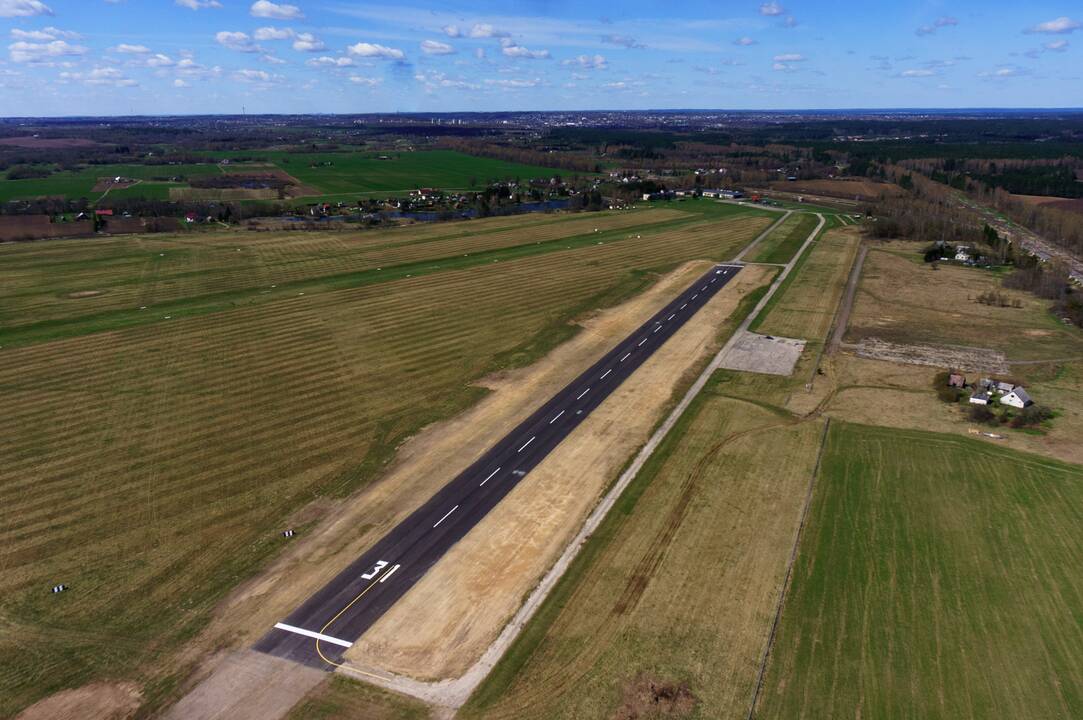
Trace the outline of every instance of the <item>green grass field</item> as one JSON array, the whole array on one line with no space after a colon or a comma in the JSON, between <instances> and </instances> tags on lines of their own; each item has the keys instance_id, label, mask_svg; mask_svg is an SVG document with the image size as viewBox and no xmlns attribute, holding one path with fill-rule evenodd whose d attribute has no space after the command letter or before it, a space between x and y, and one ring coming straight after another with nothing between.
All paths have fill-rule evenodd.
<instances>
[{"instance_id":1,"label":"green grass field","mask_svg":"<svg viewBox=\"0 0 1083 720\"><path fill-rule=\"evenodd\" d=\"M962 437L836 423L832 427L757 718L843 717L965 720L998 717L1018 720L1083 717L1083 532L1083 468L1002 449Z\"/></svg>"},{"instance_id":2,"label":"green grass field","mask_svg":"<svg viewBox=\"0 0 1083 720\"><path fill-rule=\"evenodd\" d=\"M761 242L754 252L753 262L784 264L789 263L801 246L816 227L819 221L815 215L804 213L794 213Z\"/></svg>"},{"instance_id":3,"label":"green grass field","mask_svg":"<svg viewBox=\"0 0 1083 720\"><path fill-rule=\"evenodd\" d=\"M257 156L290 174L317 193L304 199L310 201L335 201L375 195L400 194L422 187L464 191L484 188L489 182L519 179L544 178L571 173L550 168L513 163L442 150L389 153L390 160L379 160L379 154L354 152L308 153L275 152L215 153L215 159L224 159ZM16 181L0 180L0 202L58 196L95 201L102 193L91 190L100 178L124 177L149 181L155 178L194 177L223 173L257 172L259 167L239 163L223 169L215 164L175 165L92 165L73 172L59 172L48 178ZM168 199L168 189L185 185L159 181L145 183L109 193L109 197L144 197L152 199Z\"/></svg>"},{"instance_id":4,"label":"green grass field","mask_svg":"<svg viewBox=\"0 0 1083 720\"><path fill-rule=\"evenodd\" d=\"M639 217L648 226L605 229L606 215L536 216L407 228L389 233L195 235L171 239L152 236L94 242L39 243L0 247L0 272L13 281L5 285L1 378L6 407L0 419L0 619L0 717L6 717L50 692L105 678L155 679L143 689L151 707L170 693L185 671L173 665L173 652L204 627L218 601L283 547L278 532L296 510L319 498L339 498L376 477L402 441L429 423L465 409L484 392L470 383L494 370L525 364L577 332L569 320L628 297L649 285L657 273L694 258L730 259L770 222L759 215L685 203L686 219L617 213L613 219ZM385 277L369 275L370 253L413 253ZM67 297L77 287L109 290L94 297ZM56 597L48 589L61 581L72 591ZM518 222L517 237L500 236ZM464 264L430 258L459 257Z\"/></svg>"},{"instance_id":5,"label":"green grass field","mask_svg":"<svg viewBox=\"0 0 1083 720\"><path fill-rule=\"evenodd\" d=\"M319 191L321 201L377 194L400 193L423 187L431 187L443 190L479 190L494 181L551 177L556 174L569 175L566 171L513 163L444 150L387 153L390 160L379 160L380 153L300 153L278 152L236 153L232 157L247 157L255 155L272 163L307 185ZM230 153L217 156L230 157Z\"/></svg>"}]
</instances>

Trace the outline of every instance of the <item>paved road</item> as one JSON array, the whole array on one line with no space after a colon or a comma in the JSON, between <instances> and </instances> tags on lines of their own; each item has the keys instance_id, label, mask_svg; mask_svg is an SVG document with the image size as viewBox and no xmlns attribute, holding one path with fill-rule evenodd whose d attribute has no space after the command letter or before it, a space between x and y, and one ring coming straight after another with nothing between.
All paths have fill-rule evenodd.
<instances>
[{"instance_id":1,"label":"paved road","mask_svg":"<svg viewBox=\"0 0 1083 720\"><path fill-rule=\"evenodd\" d=\"M342 654L463 537L606 398L740 271L740 265L718 265L496 444L474 463L264 636L254 647L259 651L329 670L342 662Z\"/></svg>"}]
</instances>

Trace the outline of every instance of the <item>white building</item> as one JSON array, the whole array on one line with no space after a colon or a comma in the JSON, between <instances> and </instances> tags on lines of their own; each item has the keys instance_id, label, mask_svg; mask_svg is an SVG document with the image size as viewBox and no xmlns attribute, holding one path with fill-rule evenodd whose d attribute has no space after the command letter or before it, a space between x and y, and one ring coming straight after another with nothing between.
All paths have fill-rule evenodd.
<instances>
[{"instance_id":1,"label":"white building","mask_svg":"<svg viewBox=\"0 0 1083 720\"><path fill-rule=\"evenodd\" d=\"M987 406L990 401L990 396L986 393L981 393L973 395L968 399L971 404Z\"/></svg>"},{"instance_id":2,"label":"white building","mask_svg":"<svg viewBox=\"0 0 1083 720\"><path fill-rule=\"evenodd\" d=\"M954 259L960 262L967 262L971 260L970 248L967 246L959 246L956 251Z\"/></svg>"},{"instance_id":3,"label":"white building","mask_svg":"<svg viewBox=\"0 0 1083 720\"><path fill-rule=\"evenodd\" d=\"M1028 393L1021 387L1017 387L999 400L1001 404L1020 409L1022 409L1034 403Z\"/></svg>"}]
</instances>

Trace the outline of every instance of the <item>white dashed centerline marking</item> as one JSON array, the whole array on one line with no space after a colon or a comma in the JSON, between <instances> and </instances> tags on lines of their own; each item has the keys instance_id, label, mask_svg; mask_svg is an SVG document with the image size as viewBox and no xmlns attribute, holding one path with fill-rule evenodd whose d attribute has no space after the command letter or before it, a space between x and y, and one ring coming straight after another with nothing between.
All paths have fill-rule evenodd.
<instances>
[{"instance_id":1,"label":"white dashed centerline marking","mask_svg":"<svg viewBox=\"0 0 1083 720\"><path fill-rule=\"evenodd\" d=\"M660 324L654 331L654 333L656 333L662 329L662 327Z\"/></svg>"},{"instance_id":2,"label":"white dashed centerline marking","mask_svg":"<svg viewBox=\"0 0 1083 720\"><path fill-rule=\"evenodd\" d=\"M680 310L684 310L687 306L687 302L686 304L682 305L680 309Z\"/></svg>"},{"instance_id":3,"label":"white dashed centerline marking","mask_svg":"<svg viewBox=\"0 0 1083 720\"><path fill-rule=\"evenodd\" d=\"M536 436L533 437L529 439L523 446L519 448L518 452L520 453L528 447L529 445L533 443L536 438Z\"/></svg>"},{"instance_id":4,"label":"white dashed centerline marking","mask_svg":"<svg viewBox=\"0 0 1083 720\"><path fill-rule=\"evenodd\" d=\"M397 564L396 563L379 581L379 583L383 583L394 573L402 566Z\"/></svg>"},{"instance_id":5,"label":"white dashed centerline marking","mask_svg":"<svg viewBox=\"0 0 1083 720\"><path fill-rule=\"evenodd\" d=\"M621 364L622 363L628 359L630 357L631 353L627 353L625 356L620 359Z\"/></svg>"},{"instance_id":6,"label":"white dashed centerline marking","mask_svg":"<svg viewBox=\"0 0 1083 720\"><path fill-rule=\"evenodd\" d=\"M691 299L692 300L694 301L698 296L698 292L697 294L693 295Z\"/></svg>"},{"instance_id":7,"label":"white dashed centerline marking","mask_svg":"<svg viewBox=\"0 0 1083 720\"><path fill-rule=\"evenodd\" d=\"M638 347L642 347L647 341L647 338L645 338L639 343Z\"/></svg>"},{"instance_id":8,"label":"white dashed centerline marking","mask_svg":"<svg viewBox=\"0 0 1083 720\"><path fill-rule=\"evenodd\" d=\"M603 380L607 377L612 373L612 369L609 369L602 375L600 379Z\"/></svg>"},{"instance_id":9,"label":"white dashed centerline marking","mask_svg":"<svg viewBox=\"0 0 1083 720\"><path fill-rule=\"evenodd\" d=\"M580 400L589 392L590 388L587 389L576 398L576 400Z\"/></svg>"},{"instance_id":10,"label":"white dashed centerline marking","mask_svg":"<svg viewBox=\"0 0 1083 720\"><path fill-rule=\"evenodd\" d=\"M456 505L436 523L433 527L434 529L437 527L453 513L458 509L459 505Z\"/></svg>"},{"instance_id":11,"label":"white dashed centerline marking","mask_svg":"<svg viewBox=\"0 0 1083 720\"><path fill-rule=\"evenodd\" d=\"M549 422L550 425L556 422L565 412L566 411L562 410Z\"/></svg>"},{"instance_id":12,"label":"white dashed centerline marking","mask_svg":"<svg viewBox=\"0 0 1083 720\"><path fill-rule=\"evenodd\" d=\"M667 321L671 321L674 319L675 315L674 313L667 318Z\"/></svg>"},{"instance_id":13,"label":"white dashed centerline marking","mask_svg":"<svg viewBox=\"0 0 1083 720\"><path fill-rule=\"evenodd\" d=\"M488 477L483 480L479 487L484 485L485 484L497 474L501 469L502 468L498 468L492 472Z\"/></svg>"}]
</instances>

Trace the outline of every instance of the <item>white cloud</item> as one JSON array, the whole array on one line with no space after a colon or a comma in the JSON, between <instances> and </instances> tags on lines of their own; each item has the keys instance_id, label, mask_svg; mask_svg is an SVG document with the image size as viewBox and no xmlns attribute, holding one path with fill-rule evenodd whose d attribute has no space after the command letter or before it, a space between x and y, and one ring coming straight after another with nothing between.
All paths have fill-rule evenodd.
<instances>
[{"instance_id":1,"label":"white cloud","mask_svg":"<svg viewBox=\"0 0 1083 720\"><path fill-rule=\"evenodd\" d=\"M1048 42L1043 45L1046 50L1056 52L1063 52L1069 47L1069 41L1062 39Z\"/></svg>"},{"instance_id":2,"label":"white cloud","mask_svg":"<svg viewBox=\"0 0 1083 720\"><path fill-rule=\"evenodd\" d=\"M405 54L402 50L381 45L361 42L347 48L347 52L351 55L362 57L378 58L382 58L400 61L405 60Z\"/></svg>"},{"instance_id":3,"label":"white cloud","mask_svg":"<svg viewBox=\"0 0 1083 720\"><path fill-rule=\"evenodd\" d=\"M81 82L88 85L95 86L132 87L138 86L138 82L127 77L119 70L115 68L104 68L98 67L87 73L77 72L62 72L59 77L66 82Z\"/></svg>"},{"instance_id":4,"label":"white cloud","mask_svg":"<svg viewBox=\"0 0 1083 720\"><path fill-rule=\"evenodd\" d=\"M1067 34L1083 27L1083 23L1065 16L1039 24L1027 30L1028 33L1061 34Z\"/></svg>"},{"instance_id":5,"label":"white cloud","mask_svg":"<svg viewBox=\"0 0 1083 720\"><path fill-rule=\"evenodd\" d=\"M934 70L928 69L909 69L911 70L906 70L900 73L900 77L907 78L919 78L932 77L938 74Z\"/></svg>"},{"instance_id":6,"label":"white cloud","mask_svg":"<svg viewBox=\"0 0 1083 720\"><path fill-rule=\"evenodd\" d=\"M469 35L472 38L480 39L489 38L504 38L509 37L509 33L495 28L490 24L479 23L474 25L471 29Z\"/></svg>"},{"instance_id":7,"label":"white cloud","mask_svg":"<svg viewBox=\"0 0 1083 720\"><path fill-rule=\"evenodd\" d=\"M271 2L268 0L258 0L251 5L250 14L254 17L278 19L301 19L305 17L300 8L294 5Z\"/></svg>"},{"instance_id":8,"label":"white cloud","mask_svg":"<svg viewBox=\"0 0 1083 720\"><path fill-rule=\"evenodd\" d=\"M751 46L757 44L757 41L752 38L747 36L744 36L734 40L734 44L739 46L746 47Z\"/></svg>"},{"instance_id":9,"label":"white cloud","mask_svg":"<svg viewBox=\"0 0 1083 720\"><path fill-rule=\"evenodd\" d=\"M299 33L292 45L294 50L300 52L320 52L326 50L326 45L314 35L310 33Z\"/></svg>"},{"instance_id":10,"label":"white cloud","mask_svg":"<svg viewBox=\"0 0 1083 720\"><path fill-rule=\"evenodd\" d=\"M254 31L253 36L257 41L287 40L295 37L296 33L290 28L280 28L269 26L258 28Z\"/></svg>"},{"instance_id":11,"label":"white cloud","mask_svg":"<svg viewBox=\"0 0 1083 720\"><path fill-rule=\"evenodd\" d=\"M262 49L256 44L252 40L246 33L222 31L217 33L215 37L216 41L222 46L235 51L246 53L253 53L262 52Z\"/></svg>"},{"instance_id":12,"label":"white cloud","mask_svg":"<svg viewBox=\"0 0 1083 720\"><path fill-rule=\"evenodd\" d=\"M38 0L0 0L0 17L28 17L42 15L54 15L53 11L46 5Z\"/></svg>"},{"instance_id":13,"label":"white cloud","mask_svg":"<svg viewBox=\"0 0 1083 720\"><path fill-rule=\"evenodd\" d=\"M85 55L88 51L85 47L71 44L64 40L54 40L46 43L17 42L9 45L9 57L14 62L35 64L48 63L57 58Z\"/></svg>"},{"instance_id":14,"label":"white cloud","mask_svg":"<svg viewBox=\"0 0 1083 720\"><path fill-rule=\"evenodd\" d=\"M476 48L474 52L475 56L478 60L485 60L486 56L486 52L484 48Z\"/></svg>"},{"instance_id":15,"label":"white cloud","mask_svg":"<svg viewBox=\"0 0 1083 720\"><path fill-rule=\"evenodd\" d=\"M760 6L760 14L766 16L782 16L787 11L777 2L773 1L771 2L765 3Z\"/></svg>"},{"instance_id":16,"label":"white cloud","mask_svg":"<svg viewBox=\"0 0 1083 720\"><path fill-rule=\"evenodd\" d=\"M978 77L995 80L1005 80L1029 74L1027 70L1016 67L1001 67L993 71L985 71L978 74Z\"/></svg>"},{"instance_id":17,"label":"white cloud","mask_svg":"<svg viewBox=\"0 0 1083 720\"><path fill-rule=\"evenodd\" d=\"M448 37L453 38L457 38L462 37L462 33L459 27L453 24L449 24L442 28L443 33Z\"/></svg>"},{"instance_id":18,"label":"white cloud","mask_svg":"<svg viewBox=\"0 0 1083 720\"><path fill-rule=\"evenodd\" d=\"M143 45L135 45L125 44L120 44L111 49L115 52L123 54L148 54L152 51L147 47Z\"/></svg>"},{"instance_id":19,"label":"white cloud","mask_svg":"<svg viewBox=\"0 0 1083 720\"><path fill-rule=\"evenodd\" d=\"M485 79L485 84L492 87L497 87L505 89L517 89L532 88L541 84L540 79Z\"/></svg>"},{"instance_id":20,"label":"white cloud","mask_svg":"<svg viewBox=\"0 0 1083 720\"><path fill-rule=\"evenodd\" d=\"M284 78L281 76L269 73L263 70L249 69L242 69L236 71L232 74L233 78L242 82L267 84L281 82Z\"/></svg>"},{"instance_id":21,"label":"white cloud","mask_svg":"<svg viewBox=\"0 0 1083 720\"><path fill-rule=\"evenodd\" d=\"M186 77L201 79L206 79L215 78L221 76L223 70L218 66L208 68L200 64L190 57L184 57L176 63L175 71L179 75Z\"/></svg>"},{"instance_id":22,"label":"white cloud","mask_svg":"<svg viewBox=\"0 0 1083 720\"><path fill-rule=\"evenodd\" d=\"M925 36L934 34L941 28L958 26L959 22L956 18L949 16L941 16L932 25L923 25L916 29L915 33L919 36Z\"/></svg>"},{"instance_id":23,"label":"white cloud","mask_svg":"<svg viewBox=\"0 0 1083 720\"><path fill-rule=\"evenodd\" d=\"M217 0L175 0L176 5L193 10L198 10L208 8L219 9L223 7Z\"/></svg>"},{"instance_id":24,"label":"white cloud","mask_svg":"<svg viewBox=\"0 0 1083 720\"><path fill-rule=\"evenodd\" d=\"M520 46L509 40L506 39L502 41L502 53L508 57L520 59L547 59L551 56L548 50L531 50L523 46Z\"/></svg>"},{"instance_id":25,"label":"white cloud","mask_svg":"<svg viewBox=\"0 0 1083 720\"><path fill-rule=\"evenodd\" d=\"M382 83L382 78L376 78L353 75L348 78L351 83L370 87L374 87Z\"/></svg>"},{"instance_id":26,"label":"white cloud","mask_svg":"<svg viewBox=\"0 0 1083 720\"><path fill-rule=\"evenodd\" d=\"M38 41L47 41L59 39L79 39L82 37L79 33L70 31L65 31L51 26L38 30L25 31L17 28L10 30L11 37L17 40Z\"/></svg>"},{"instance_id":27,"label":"white cloud","mask_svg":"<svg viewBox=\"0 0 1083 720\"><path fill-rule=\"evenodd\" d=\"M562 64L568 66L577 66L586 69L603 70L608 68L608 64L606 58L601 55L592 55L583 54L572 59L564 60Z\"/></svg>"},{"instance_id":28,"label":"white cloud","mask_svg":"<svg viewBox=\"0 0 1083 720\"><path fill-rule=\"evenodd\" d=\"M146 58L143 62L143 64L149 67L171 67L176 64L173 59L166 55L161 53L157 53Z\"/></svg>"},{"instance_id":29,"label":"white cloud","mask_svg":"<svg viewBox=\"0 0 1083 720\"><path fill-rule=\"evenodd\" d=\"M418 82L422 84L426 93L432 93L440 89L473 90L478 90L481 86L471 82L461 79L451 78L441 72L433 71L429 72L419 72L414 75L414 79Z\"/></svg>"},{"instance_id":30,"label":"white cloud","mask_svg":"<svg viewBox=\"0 0 1083 720\"><path fill-rule=\"evenodd\" d=\"M773 59L776 62L782 62L786 63L797 62L802 62L807 59L802 55L794 53L790 53L788 54L783 54L775 55Z\"/></svg>"},{"instance_id":31,"label":"white cloud","mask_svg":"<svg viewBox=\"0 0 1083 720\"><path fill-rule=\"evenodd\" d=\"M648 46L638 41L636 38L618 34L609 34L601 37L601 42L608 44L624 47L631 49L643 49Z\"/></svg>"},{"instance_id":32,"label":"white cloud","mask_svg":"<svg viewBox=\"0 0 1083 720\"><path fill-rule=\"evenodd\" d=\"M321 57L308 60L305 64L311 67L326 67L331 68L352 67L356 65L353 59L346 57L342 57L336 58L328 56L321 56Z\"/></svg>"},{"instance_id":33,"label":"white cloud","mask_svg":"<svg viewBox=\"0 0 1083 720\"><path fill-rule=\"evenodd\" d=\"M260 59L264 62L269 64L278 65L287 64L287 61L270 54L263 54Z\"/></svg>"},{"instance_id":34,"label":"white cloud","mask_svg":"<svg viewBox=\"0 0 1083 720\"><path fill-rule=\"evenodd\" d=\"M455 53L455 49L449 44L432 40L425 40L420 43L420 47L423 53L427 55L449 55Z\"/></svg>"},{"instance_id":35,"label":"white cloud","mask_svg":"<svg viewBox=\"0 0 1083 720\"><path fill-rule=\"evenodd\" d=\"M182 79L179 78L174 80L173 87L178 88L186 88L191 87L190 83Z\"/></svg>"}]
</instances>

